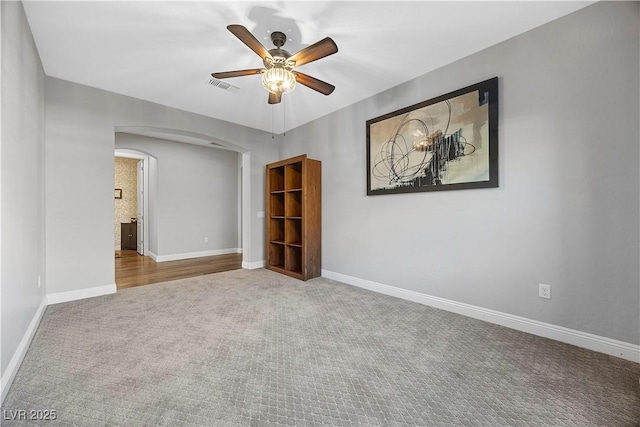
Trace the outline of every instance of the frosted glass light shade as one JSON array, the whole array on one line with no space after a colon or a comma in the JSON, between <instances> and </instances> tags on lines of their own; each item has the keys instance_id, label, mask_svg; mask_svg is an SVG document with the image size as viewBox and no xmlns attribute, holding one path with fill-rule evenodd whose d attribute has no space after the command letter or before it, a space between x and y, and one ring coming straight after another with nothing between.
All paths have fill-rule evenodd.
<instances>
[{"instance_id":1,"label":"frosted glass light shade","mask_svg":"<svg viewBox=\"0 0 640 427\"><path fill-rule=\"evenodd\" d=\"M272 93L285 93L294 89L296 84L296 79L292 72L284 68L277 67L273 67L264 72L262 82L265 89Z\"/></svg>"}]
</instances>

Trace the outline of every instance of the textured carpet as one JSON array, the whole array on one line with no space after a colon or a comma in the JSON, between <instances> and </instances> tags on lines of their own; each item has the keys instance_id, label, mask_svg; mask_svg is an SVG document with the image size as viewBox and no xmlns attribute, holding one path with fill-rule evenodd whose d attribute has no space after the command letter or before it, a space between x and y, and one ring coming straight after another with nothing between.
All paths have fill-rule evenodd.
<instances>
[{"instance_id":1,"label":"textured carpet","mask_svg":"<svg viewBox=\"0 0 640 427\"><path fill-rule=\"evenodd\" d=\"M640 426L640 365L469 318L360 289L322 278L304 283L266 270L239 270L123 290L113 295L49 306L29 350L4 403L2 425L127 426L156 425L173 426L348 425L431 426L450 425L483 426ZM39 422L7 420L15 410L50 410L56 410L56 420Z\"/></svg>"}]
</instances>

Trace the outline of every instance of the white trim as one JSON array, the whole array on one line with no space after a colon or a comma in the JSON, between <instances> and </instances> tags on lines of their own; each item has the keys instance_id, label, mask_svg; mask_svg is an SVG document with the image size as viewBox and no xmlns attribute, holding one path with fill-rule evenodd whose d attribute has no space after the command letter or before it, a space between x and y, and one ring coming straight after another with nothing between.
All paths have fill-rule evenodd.
<instances>
[{"instance_id":1,"label":"white trim","mask_svg":"<svg viewBox=\"0 0 640 427\"><path fill-rule=\"evenodd\" d=\"M148 254L148 256L152 259L157 262L158 255L153 252L149 251Z\"/></svg>"},{"instance_id":2,"label":"white trim","mask_svg":"<svg viewBox=\"0 0 640 427\"><path fill-rule=\"evenodd\" d=\"M109 285L101 286L71 291L56 293L47 295L47 300L49 305L84 299L87 298L94 297L116 293L117 289L115 284Z\"/></svg>"},{"instance_id":3,"label":"white trim","mask_svg":"<svg viewBox=\"0 0 640 427\"><path fill-rule=\"evenodd\" d=\"M226 248L228 249L223 249L204 251L187 253L164 255L159 255L153 254L153 257L150 252L149 256L153 258L157 262L161 262L178 260L211 256L227 254L235 253L239 253L239 248Z\"/></svg>"},{"instance_id":4,"label":"white trim","mask_svg":"<svg viewBox=\"0 0 640 427\"><path fill-rule=\"evenodd\" d=\"M261 261L253 262L243 261L242 264L242 268L251 270L254 269L264 268L266 264L266 261Z\"/></svg>"},{"instance_id":5,"label":"white trim","mask_svg":"<svg viewBox=\"0 0 640 427\"><path fill-rule=\"evenodd\" d=\"M241 146L214 136L184 130L147 126L115 126L115 133L127 133L155 138L164 139L204 146L215 149L222 149L244 153L249 150ZM213 142L216 147L211 147Z\"/></svg>"},{"instance_id":6,"label":"white trim","mask_svg":"<svg viewBox=\"0 0 640 427\"><path fill-rule=\"evenodd\" d=\"M250 152L242 152L242 169L242 180L241 178L242 186L241 202L242 210L241 214L242 216L242 238L241 247L243 251L243 257L242 255L243 264L252 258L252 224L253 218L251 212L252 201L251 200L251 174L252 170L251 165L251 157Z\"/></svg>"},{"instance_id":7,"label":"white trim","mask_svg":"<svg viewBox=\"0 0 640 427\"><path fill-rule=\"evenodd\" d=\"M322 269L322 277L387 295L415 302L481 320L573 345L638 363L640 359L640 346L600 336L514 315L454 301L425 294L334 272Z\"/></svg>"},{"instance_id":8,"label":"white trim","mask_svg":"<svg viewBox=\"0 0 640 427\"><path fill-rule=\"evenodd\" d=\"M141 160L145 160L149 155L140 151L132 149L126 149L114 148L114 156L117 157L132 159Z\"/></svg>"},{"instance_id":9,"label":"white trim","mask_svg":"<svg viewBox=\"0 0 640 427\"><path fill-rule=\"evenodd\" d=\"M102 286L75 291L71 291L52 294L48 294L41 302L16 350L0 380L0 405L3 403L7 393L23 361L27 351L36 332L44 314L45 310L48 305L71 301L109 294L116 293L116 284L111 285Z\"/></svg>"},{"instance_id":10,"label":"white trim","mask_svg":"<svg viewBox=\"0 0 640 427\"><path fill-rule=\"evenodd\" d=\"M29 325L25 333L7 367L4 374L1 379L0 386L1 389L0 404L3 402L24 358L41 320L47 306L47 298L45 297L40 304Z\"/></svg>"}]
</instances>

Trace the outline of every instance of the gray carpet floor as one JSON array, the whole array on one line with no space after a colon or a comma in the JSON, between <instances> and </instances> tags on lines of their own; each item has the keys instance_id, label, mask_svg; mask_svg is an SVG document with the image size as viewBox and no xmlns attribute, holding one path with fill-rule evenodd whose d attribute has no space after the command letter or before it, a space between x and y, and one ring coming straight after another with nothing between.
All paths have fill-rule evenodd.
<instances>
[{"instance_id":1,"label":"gray carpet floor","mask_svg":"<svg viewBox=\"0 0 640 427\"><path fill-rule=\"evenodd\" d=\"M370 426L640 426L640 365L579 348L321 278L304 283L266 270L239 270L123 290L113 295L49 306L29 350L4 403L2 425L127 426L260 426L264 425L335 426L353 425ZM43 422L6 420L9 410L52 410L56 410L56 420Z\"/></svg>"}]
</instances>

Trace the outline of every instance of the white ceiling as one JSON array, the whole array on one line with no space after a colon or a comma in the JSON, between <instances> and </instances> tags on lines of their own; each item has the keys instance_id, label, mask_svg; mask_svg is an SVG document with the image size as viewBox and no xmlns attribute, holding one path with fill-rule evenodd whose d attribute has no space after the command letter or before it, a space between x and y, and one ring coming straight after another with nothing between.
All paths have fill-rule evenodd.
<instances>
[{"instance_id":1,"label":"white ceiling","mask_svg":"<svg viewBox=\"0 0 640 427\"><path fill-rule=\"evenodd\" d=\"M403 2L389 1L326 1L322 2L292 1L265 2L259 1L161 1L103 1L25 1L24 6L46 74L58 78L134 97L262 130L277 133L294 128L579 9L594 2L568 1L500 1L496 2L418 1ZM273 48L268 35L274 30L285 32L289 39L284 48L293 53L327 36L332 37L338 46L339 53L299 67L300 71L337 86L335 92L328 97L300 85L277 105L269 105L259 76L254 75L224 80L240 89L235 93L208 85L211 72L263 67L261 59L225 28L230 24L243 24L269 49Z\"/></svg>"}]
</instances>

